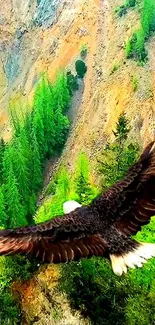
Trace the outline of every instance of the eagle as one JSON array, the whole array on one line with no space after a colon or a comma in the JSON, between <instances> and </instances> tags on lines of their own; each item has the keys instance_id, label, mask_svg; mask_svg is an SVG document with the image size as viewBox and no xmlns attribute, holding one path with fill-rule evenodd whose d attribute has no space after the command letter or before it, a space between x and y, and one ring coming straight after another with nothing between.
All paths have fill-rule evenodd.
<instances>
[{"instance_id":1,"label":"eagle","mask_svg":"<svg viewBox=\"0 0 155 325\"><path fill-rule=\"evenodd\" d=\"M125 177L96 198L88 206L82 206L78 203L74 201L65 202L63 206L64 212L64 217L58 216L46 222L34 225L12 229L0 230L0 255L7 255L20 253L33 255L43 263L63 263L90 257L95 256L108 258L111 263L114 273L119 276L127 272L128 268L142 267L143 263L146 263L149 258L155 256L155 244L138 242L132 237L145 225L149 223L152 216L155 215L155 141L147 146L137 162L130 167Z\"/></svg>"}]
</instances>

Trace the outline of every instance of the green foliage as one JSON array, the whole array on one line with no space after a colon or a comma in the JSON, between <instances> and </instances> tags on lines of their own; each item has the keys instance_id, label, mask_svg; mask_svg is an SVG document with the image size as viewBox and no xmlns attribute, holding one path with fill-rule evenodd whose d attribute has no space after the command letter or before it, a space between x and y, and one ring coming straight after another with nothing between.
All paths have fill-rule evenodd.
<instances>
[{"instance_id":1,"label":"green foliage","mask_svg":"<svg viewBox=\"0 0 155 325\"><path fill-rule=\"evenodd\" d=\"M113 144L107 145L102 154L100 161L99 171L103 174L103 179L102 184L105 189L114 184L117 180L122 179L125 175L130 165L134 163L136 161L137 155L137 145L135 144L126 144L122 147L116 142Z\"/></svg>"},{"instance_id":2,"label":"green foliage","mask_svg":"<svg viewBox=\"0 0 155 325\"><path fill-rule=\"evenodd\" d=\"M112 68L111 73L112 74L117 71L120 67L120 64L114 64Z\"/></svg>"},{"instance_id":3,"label":"green foliage","mask_svg":"<svg viewBox=\"0 0 155 325\"><path fill-rule=\"evenodd\" d=\"M91 202L93 198L94 198L98 195L99 191L92 183L90 179L89 164L87 157L84 153L80 153L76 162L72 180L71 180L68 172L66 168L62 167L58 173L55 176L48 188L48 194L52 194L44 203L36 213L35 219L36 223L45 221L55 216L63 216L63 202L70 200L76 200L80 203L87 204Z\"/></svg>"},{"instance_id":4,"label":"green foliage","mask_svg":"<svg viewBox=\"0 0 155 325\"><path fill-rule=\"evenodd\" d=\"M20 310L18 304L17 306L15 298L12 295L12 291L11 284L12 286L12 281L19 281L19 279L29 279L34 271L37 269L37 264L34 260L19 256L10 257L6 257L2 256L4 257L0 257L0 306L1 304L0 313L0 324L10 324L12 325L17 324L21 324L20 314Z\"/></svg>"},{"instance_id":5,"label":"green foliage","mask_svg":"<svg viewBox=\"0 0 155 325\"><path fill-rule=\"evenodd\" d=\"M144 33L146 40L150 35L150 33L155 31L155 4L154 0L144 0L144 4L143 6L141 18L141 22Z\"/></svg>"},{"instance_id":6,"label":"green foliage","mask_svg":"<svg viewBox=\"0 0 155 325\"><path fill-rule=\"evenodd\" d=\"M126 5L129 9L131 7L135 7L136 3L136 0L128 0L126 1Z\"/></svg>"},{"instance_id":7,"label":"green foliage","mask_svg":"<svg viewBox=\"0 0 155 325\"><path fill-rule=\"evenodd\" d=\"M63 203L68 200L69 200L70 190L70 180L68 172L66 168L62 167L52 183L52 185L54 189L52 197L47 200L46 201L40 208L37 212L35 218L35 220L37 223L45 221L55 216L62 216L63 214Z\"/></svg>"},{"instance_id":8,"label":"green foliage","mask_svg":"<svg viewBox=\"0 0 155 325\"><path fill-rule=\"evenodd\" d=\"M97 194L96 188L90 183L89 163L88 160L87 156L83 153L80 153L80 154L76 163L74 176L73 183L73 187L75 194L75 199L82 204L87 204L91 202L92 200Z\"/></svg>"},{"instance_id":9,"label":"green foliage","mask_svg":"<svg viewBox=\"0 0 155 325\"><path fill-rule=\"evenodd\" d=\"M4 228L2 227L5 227L6 229L7 224L7 220L8 218L5 211L6 211L5 201L4 196L4 186L1 186L0 189L0 227Z\"/></svg>"},{"instance_id":10,"label":"green foliage","mask_svg":"<svg viewBox=\"0 0 155 325\"><path fill-rule=\"evenodd\" d=\"M70 96L67 81L67 77L63 74L59 74L57 77L56 81L53 85L51 90L52 92L52 98L53 98L52 102L52 106L54 107L59 106L61 109L63 114L68 109L70 102Z\"/></svg>"},{"instance_id":11,"label":"green foliage","mask_svg":"<svg viewBox=\"0 0 155 325\"><path fill-rule=\"evenodd\" d=\"M115 8L115 12L119 18L120 17L121 17L127 14L128 10L128 8L135 7L136 4L136 0L126 0L125 4L120 6L118 6Z\"/></svg>"},{"instance_id":12,"label":"green foliage","mask_svg":"<svg viewBox=\"0 0 155 325\"><path fill-rule=\"evenodd\" d=\"M25 214L24 213L24 209L21 203L21 197L18 188L17 180L14 173L12 159L14 152L13 154L13 149L12 147L8 147L5 151L4 156L4 196L6 204L6 211L8 218L7 223L7 227L13 227L22 226L26 224Z\"/></svg>"},{"instance_id":13,"label":"green foliage","mask_svg":"<svg viewBox=\"0 0 155 325\"><path fill-rule=\"evenodd\" d=\"M77 60L75 64L76 72L77 72L77 76L80 78L84 78L84 76L87 71L87 67L84 61L80 60Z\"/></svg>"},{"instance_id":14,"label":"green foliage","mask_svg":"<svg viewBox=\"0 0 155 325\"><path fill-rule=\"evenodd\" d=\"M70 102L70 97L66 77L61 74L53 85L51 85L45 75L42 76L37 85L34 98L34 105L31 112L25 113L21 110L17 115L17 110L11 105L11 115L12 125L14 129L14 134L12 139L6 147L2 139L0 145L0 162L1 184L2 186L4 182L4 189L3 193L4 197L4 204L2 204L2 210L6 216L7 224L4 226L11 227L20 226L26 224L31 224L34 222L33 217L36 207L37 194L42 186L42 173L46 159L52 157L60 152L62 149L66 139L69 127L69 123L68 119L64 114ZM1 200L3 201L2 195Z\"/></svg>"},{"instance_id":15,"label":"green foliage","mask_svg":"<svg viewBox=\"0 0 155 325\"><path fill-rule=\"evenodd\" d=\"M41 160L39 151L39 147L35 132L34 133L34 129L32 129L31 136L31 152L30 150L31 155L31 159L30 174L34 176L33 177L31 180L30 186L31 190L31 193L37 193L37 191L41 188L42 184L42 175Z\"/></svg>"},{"instance_id":16,"label":"green foliage","mask_svg":"<svg viewBox=\"0 0 155 325\"><path fill-rule=\"evenodd\" d=\"M67 136L69 128L69 122L68 118L64 115L63 115L61 106L57 106L55 109L54 119L55 125L55 131L57 136L56 139L56 144L54 148L54 151L58 153L60 152L64 145L67 138Z\"/></svg>"},{"instance_id":17,"label":"green foliage","mask_svg":"<svg viewBox=\"0 0 155 325\"><path fill-rule=\"evenodd\" d=\"M71 95L73 95L73 92L79 89L78 80L77 81L77 76L75 76L70 72L72 71L68 71L66 77L67 75L67 83L70 94Z\"/></svg>"},{"instance_id":18,"label":"green foliage","mask_svg":"<svg viewBox=\"0 0 155 325\"><path fill-rule=\"evenodd\" d=\"M3 139L1 139L0 142L0 184L2 184L3 170L3 161L5 148L5 144Z\"/></svg>"},{"instance_id":19,"label":"green foliage","mask_svg":"<svg viewBox=\"0 0 155 325\"><path fill-rule=\"evenodd\" d=\"M128 58L132 58L138 61L143 62L147 59L147 53L145 49L145 39L143 29L139 29L132 35L131 39L127 41L126 46L126 57Z\"/></svg>"},{"instance_id":20,"label":"green foliage","mask_svg":"<svg viewBox=\"0 0 155 325\"><path fill-rule=\"evenodd\" d=\"M138 157L138 148L137 144L129 143L127 142L128 134L130 130L129 123L124 113L122 113L119 118L117 123L116 124L116 130L114 131L113 132L115 136L115 141L111 144L107 144L105 148L102 153L101 157L99 159L100 164L99 167L99 171L102 173L103 177L102 186L103 184L104 189L106 189L112 185L118 180L122 179L125 175L129 167L130 166L135 162Z\"/></svg>"},{"instance_id":21,"label":"green foliage","mask_svg":"<svg viewBox=\"0 0 155 325\"><path fill-rule=\"evenodd\" d=\"M72 307L80 310L84 316L89 316L93 325L126 325L135 324L142 325L154 323L154 318L155 282L154 278L155 266L155 262L152 258L142 269L131 270L125 275L120 278L114 275L107 260L100 258L93 258L89 260L84 259L77 263L73 262L62 267L62 277L60 285L61 290L65 292L70 300ZM20 203L25 202L29 207L29 214L32 210L33 202L38 191L41 185L41 175L43 166L43 162L49 154L49 137L45 131L46 119L44 115L44 111L47 107L42 110L38 94L38 98L35 102L35 110L39 105L39 114L41 114L43 123L43 137L42 139L46 146L46 151L43 153L39 147L38 143L36 127L34 129L34 111L30 118L26 116L21 128L17 128L16 134L11 143L4 149L3 168L3 179L5 183L0 189L0 216L4 216L1 221L2 226L7 226L8 221L5 212L9 218L9 224L16 223L23 223L23 217L28 210L22 204L23 213L19 214L18 208ZM99 192L91 182L89 162L85 154L81 153L78 158L73 175L72 182L66 168L61 168L52 182L51 188L52 196L41 206L36 215L35 220L41 222L58 215L63 215L63 203L70 199L75 199L84 204L88 204ZM125 115L121 113L114 132L115 138L115 143L107 145L102 154L99 168L103 176L105 189L119 179L123 177L130 165L136 160L138 152L137 144L129 143L128 136L130 128L129 123ZM0 289L0 323L9 324L20 324L21 320L19 316L20 311L13 298L11 292L11 284L13 280L20 279L27 279L36 268L36 264L26 258L18 256L14 257L0 257L0 278L1 282ZM143 231L137 234L136 239L140 241L155 242L155 218L149 225L143 228ZM51 103L53 117L53 112L57 113L57 119L60 118L63 110L62 103L67 103L66 97L58 99L58 92L48 85L48 92L53 91L54 96ZM26 175L30 175L29 181L25 183L23 172L17 164L15 156L15 150L19 150L19 160L25 167ZM6 205L6 195L9 201L9 195L13 197L17 217L12 218L9 209L12 208L13 202ZM60 145L58 136L58 132L60 132L59 125L55 128L56 119L54 119L53 128L56 135L54 144L51 152L56 152L56 139ZM24 193L19 186L19 183L27 185ZM17 197L12 196L11 190L10 193L8 183ZM44 105L43 96L42 92L42 105ZM22 174L20 180L18 172ZM29 198L27 203L27 194ZM57 319L57 310L55 317ZM56 107L53 103L57 103Z\"/></svg>"},{"instance_id":22,"label":"green foliage","mask_svg":"<svg viewBox=\"0 0 155 325\"><path fill-rule=\"evenodd\" d=\"M120 114L118 121L116 124L116 130L114 131L113 132L115 136L117 142L121 145L122 145L127 138L128 136L129 130L130 132L129 122L127 118L126 117L125 113L121 113L123 114Z\"/></svg>"},{"instance_id":23,"label":"green foliage","mask_svg":"<svg viewBox=\"0 0 155 325\"><path fill-rule=\"evenodd\" d=\"M85 59L87 55L87 51L88 52L86 44L83 44L81 50L80 54L82 59Z\"/></svg>"},{"instance_id":24,"label":"green foliage","mask_svg":"<svg viewBox=\"0 0 155 325\"><path fill-rule=\"evenodd\" d=\"M33 215L34 215L36 208L37 195L42 185L42 177L44 166L46 159L53 157L62 149L66 139L69 127L69 122L67 118L64 114L70 103L70 96L66 77L63 75L59 75L55 83L52 86L44 74L40 80L36 88L32 110L26 113L21 109L17 111L16 107L11 106L10 112L13 130L13 136L11 141L6 146L2 139L0 143L0 226L7 228L17 227L34 223ZM0 259L0 302L1 306L0 315L0 323L9 324L18 324L18 318L19 310L12 296L11 287L11 282L17 278L18 280L27 278L33 270L33 264L26 258L16 256L12 258L4 258ZM55 205L59 215L58 204L61 204L62 211L62 202L58 202L58 197ZM62 184L58 184L62 193ZM66 189L66 181L64 184L64 192ZM56 214L56 208L52 211ZM65 191L62 196L65 198Z\"/></svg>"},{"instance_id":25,"label":"green foliage","mask_svg":"<svg viewBox=\"0 0 155 325\"><path fill-rule=\"evenodd\" d=\"M133 77L132 79L133 91L136 92L138 88L139 83L137 77Z\"/></svg>"},{"instance_id":26,"label":"green foliage","mask_svg":"<svg viewBox=\"0 0 155 325\"><path fill-rule=\"evenodd\" d=\"M155 31L155 4L154 0L143 0L143 5L141 13L141 28L134 33L131 38L127 41L125 50L126 52L126 57L135 59L136 61L145 62L147 59L147 53L145 49L145 41L150 37L151 33Z\"/></svg>"},{"instance_id":27,"label":"green foliage","mask_svg":"<svg viewBox=\"0 0 155 325\"><path fill-rule=\"evenodd\" d=\"M126 5L122 5L115 8L115 12L119 18L120 17L121 17L125 15L126 13L127 15L127 9Z\"/></svg>"},{"instance_id":28,"label":"green foliage","mask_svg":"<svg viewBox=\"0 0 155 325\"><path fill-rule=\"evenodd\" d=\"M128 39L125 46L125 50L126 58L130 58L131 56L132 50L132 46L131 39Z\"/></svg>"}]
</instances>

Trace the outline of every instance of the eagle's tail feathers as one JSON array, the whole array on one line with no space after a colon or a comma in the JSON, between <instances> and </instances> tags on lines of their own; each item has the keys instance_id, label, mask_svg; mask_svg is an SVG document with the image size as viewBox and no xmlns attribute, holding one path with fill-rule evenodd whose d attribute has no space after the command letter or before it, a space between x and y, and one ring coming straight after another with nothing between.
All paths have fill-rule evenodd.
<instances>
[{"instance_id":1,"label":"eagle's tail feathers","mask_svg":"<svg viewBox=\"0 0 155 325\"><path fill-rule=\"evenodd\" d=\"M149 260L151 257L155 257L155 244L147 243L140 243L139 247L127 253L120 255L110 254L110 258L112 265L113 272L117 275L120 276L124 273L127 273L127 267L129 268L142 267L144 263L146 263L148 258Z\"/></svg>"}]
</instances>

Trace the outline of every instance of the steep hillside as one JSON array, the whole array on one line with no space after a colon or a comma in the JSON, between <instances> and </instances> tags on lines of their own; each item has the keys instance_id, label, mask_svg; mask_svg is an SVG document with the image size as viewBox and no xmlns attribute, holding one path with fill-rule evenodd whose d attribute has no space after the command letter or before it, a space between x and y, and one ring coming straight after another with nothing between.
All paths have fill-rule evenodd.
<instances>
[{"instance_id":1,"label":"steep hillside","mask_svg":"<svg viewBox=\"0 0 155 325\"><path fill-rule=\"evenodd\" d=\"M82 147L83 138L89 154L95 154L94 147L98 150L106 136L111 133L118 116L122 110L126 111L132 122L134 134L144 142L154 137L154 127L153 123L154 111L154 37L147 44L149 56L148 63L143 67L138 66L135 62L125 59L124 45L127 39L139 24L139 14L137 9L130 9L125 16L118 18L114 12L115 7L122 4L122 0L107 1L92 0L88 2L81 0L64 2L56 1L49 6L48 0L22 3L18 5L16 1L2 4L1 17L0 63L1 127L5 139L9 138L10 129L7 122L8 97L20 100L21 104L26 98L32 103L33 88L41 71L47 71L51 81L55 78L56 73L59 69L72 66L81 49L82 44L87 44L88 50L87 62L88 72L85 81L85 88L78 122L70 140L69 149L73 154ZM138 79L138 90L134 93L132 81L134 77ZM115 73L111 73L115 65L117 68Z\"/></svg>"},{"instance_id":2,"label":"steep hillside","mask_svg":"<svg viewBox=\"0 0 155 325\"><path fill-rule=\"evenodd\" d=\"M130 9L126 15L118 18L114 11L117 6L122 4L122 0L107 0L100 3L101 7L98 13L98 26L95 38L96 44L93 53L90 49L87 60L88 72L85 81L85 90L82 104L80 109L79 116L76 126L68 142L66 153L64 155L65 159L70 163L75 160L76 154L81 150L87 152L92 162L93 167L96 160L96 155L99 153L108 137L112 137L112 131L121 112L125 111L131 122L132 129L131 132L131 137L138 140L143 145L155 137L155 132L154 117L155 119L154 97L155 93L154 80L154 55L155 51L154 42L154 37L151 38L146 45L148 52L148 62L143 66L137 64L137 62L125 58L125 44L127 40L133 33L140 24L140 19L138 9ZM137 89L134 91L133 79L137 79Z\"/></svg>"},{"instance_id":3,"label":"steep hillside","mask_svg":"<svg viewBox=\"0 0 155 325\"><path fill-rule=\"evenodd\" d=\"M1 23L0 28L1 32L0 49L0 80L1 110L0 114L1 122L1 130L5 139L9 139L10 128L8 128L7 114L8 102L8 98L13 98L15 102L17 101L22 104L27 99L32 102L33 91L35 84L38 79L41 72L47 71L51 82L55 78L57 71L68 66L80 51L82 44L89 43L90 47L94 47L96 43L92 42L92 34L95 41L97 29L98 14L100 3L92 0L87 2L81 0L71 1L56 1L43 0L39 1L31 1L21 2L20 7L16 1L8 2L7 6L2 4ZM4 126L4 119L6 123Z\"/></svg>"}]
</instances>

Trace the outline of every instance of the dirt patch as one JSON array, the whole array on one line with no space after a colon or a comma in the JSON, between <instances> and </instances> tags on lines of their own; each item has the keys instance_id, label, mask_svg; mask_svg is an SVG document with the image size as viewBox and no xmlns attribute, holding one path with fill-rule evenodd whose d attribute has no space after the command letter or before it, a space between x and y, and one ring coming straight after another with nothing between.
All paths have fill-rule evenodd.
<instances>
[{"instance_id":1,"label":"dirt patch","mask_svg":"<svg viewBox=\"0 0 155 325\"><path fill-rule=\"evenodd\" d=\"M88 70L85 81L85 89L83 97L83 102L79 111L78 119L74 129L68 142L62 158L71 170L75 160L79 151L84 150L87 154L90 160L94 173L93 177L95 182L98 182L95 166L97 162L97 158L108 138L113 139L112 129L114 131L116 123L121 112L125 111L131 123L132 129L129 136L134 140L137 140L143 147L149 141L154 139L155 131L155 116L154 93L155 95L154 65L153 61L155 52L154 41L150 39L148 45L149 60L147 64L142 67L132 60L125 59L125 52L124 48L126 40L131 36L135 29L139 27L139 14L136 8L128 11L127 15L117 19L114 13L114 8L123 2L120 0L109 0L100 2L101 6L98 12L98 21L95 26L91 41L88 59ZM138 80L138 88L135 93L133 89L133 79L135 76ZM114 65L118 66L117 72L111 73Z\"/></svg>"}]
</instances>

